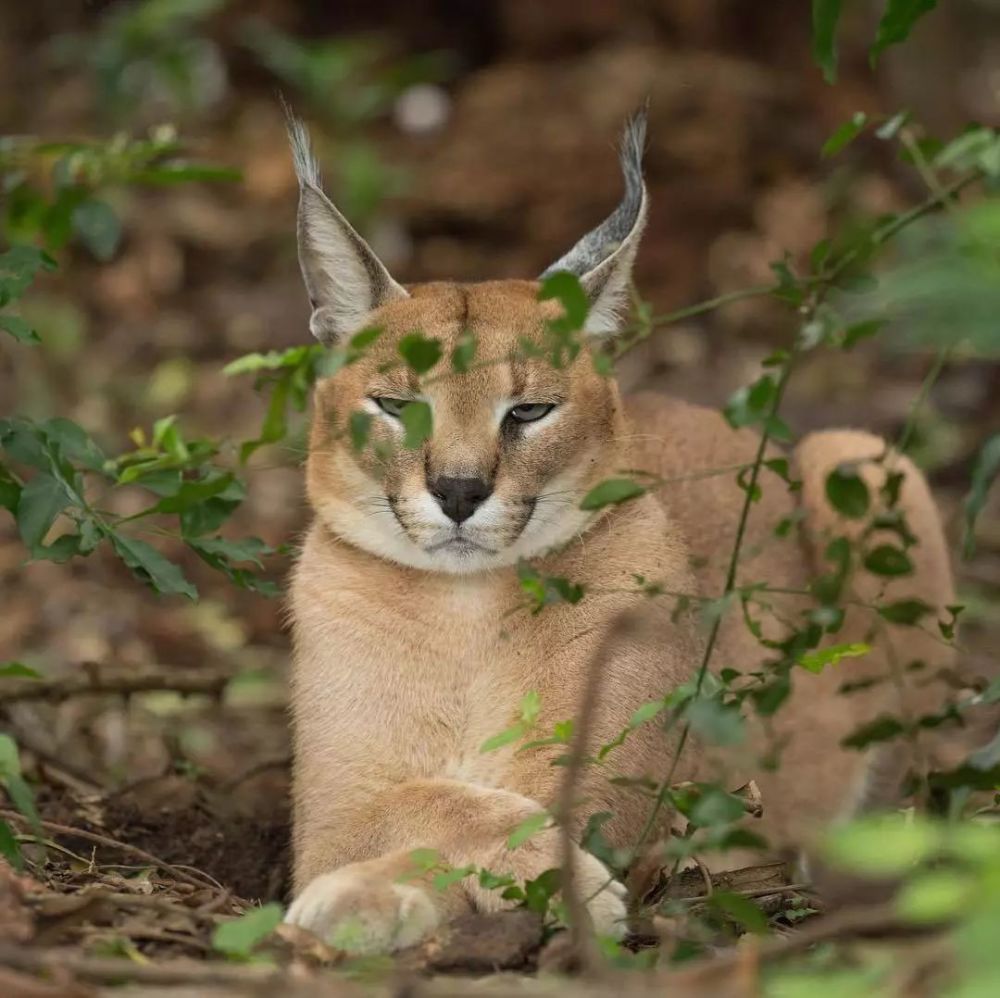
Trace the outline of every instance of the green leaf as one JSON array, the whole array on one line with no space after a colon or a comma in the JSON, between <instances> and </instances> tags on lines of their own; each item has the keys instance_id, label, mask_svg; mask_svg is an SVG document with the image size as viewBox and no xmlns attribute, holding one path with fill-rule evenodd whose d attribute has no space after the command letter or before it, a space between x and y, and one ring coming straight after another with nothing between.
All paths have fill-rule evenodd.
<instances>
[{"instance_id":1,"label":"green leaf","mask_svg":"<svg viewBox=\"0 0 1000 998\"><path fill-rule=\"evenodd\" d=\"M399 415L405 430L403 444L406 449L415 450L420 449L430 437L433 429L432 411L428 403L421 401L411 401L406 404Z\"/></svg>"},{"instance_id":2,"label":"green leaf","mask_svg":"<svg viewBox=\"0 0 1000 998\"><path fill-rule=\"evenodd\" d=\"M12 829L5 821L0 820L0 854L18 872L23 871L24 865L19 844Z\"/></svg>"},{"instance_id":3,"label":"green leaf","mask_svg":"<svg viewBox=\"0 0 1000 998\"><path fill-rule=\"evenodd\" d=\"M189 545L196 550L212 556L223 558L235 562L251 562L259 568L263 568L261 557L274 553L273 549L259 538L249 537L238 540L230 540L220 537L213 538L200 538L188 540Z\"/></svg>"},{"instance_id":4,"label":"green leaf","mask_svg":"<svg viewBox=\"0 0 1000 998\"><path fill-rule=\"evenodd\" d=\"M647 490L636 482L626 478L618 478L604 480L588 492L580 502L579 508L583 510L597 510L609 505L619 504L644 494Z\"/></svg>"},{"instance_id":5,"label":"green leaf","mask_svg":"<svg viewBox=\"0 0 1000 998\"><path fill-rule=\"evenodd\" d=\"M871 651L871 646L864 643L849 643L836 645L803 654L797 660L798 665L815 674L821 673L826 666L838 664L843 659L863 656Z\"/></svg>"},{"instance_id":6,"label":"green leaf","mask_svg":"<svg viewBox=\"0 0 1000 998\"><path fill-rule=\"evenodd\" d=\"M525 907L529 910L542 915L547 913L550 901L560 888L561 872L557 867L545 871L536 878L525 881Z\"/></svg>"},{"instance_id":7,"label":"green leaf","mask_svg":"<svg viewBox=\"0 0 1000 998\"><path fill-rule=\"evenodd\" d=\"M861 750L874 743L891 740L902 734L905 730L903 723L898 718L887 715L880 715L879 717L860 725L840 742L841 747Z\"/></svg>"},{"instance_id":8,"label":"green leaf","mask_svg":"<svg viewBox=\"0 0 1000 998\"><path fill-rule=\"evenodd\" d=\"M17 661L10 661L0 665L0 678L16 678L39 679L43 677L35 670Z\"/></svg>"},{"instance_id":9,"label":"green leaf","mask_svg":"<svg viewBox=\"0 0 1000 998\"><path fill-rule=\"evenodd\" d=\"M992 436L981 449L972 473L970 487L963 504L964 523L963 542L963 557L967 559L973 555L975 550L974 530L976 522L985 505L989 491L1000 472L1000 433Z\"/></svg>"},{"instance_id":10,"label":"green leaf","mask_svg":"<svg viewBox=\"0 0 1000 998\"><path fill-rule=\"evenodd\" d=\"M862 112L856 112L851 119L843 124L827 139L821 150L821 154L824 158L832 156L842 150L862 132L868 121L867 115Z\"/></svg>"},{"instance_id":11,"label":"green leaf","mask_svg":"<svg viewBox=\"0 0 1000 998\"><path fill-rule=\"evenodd\" d=\"M918 599L907 599L898 601L878 608L879 615L891 623L903 625L915 625L925 616L932 612L932 607Z\"/></svg>"},{"instance_id":12,"label":"green leaf","mask_svg":"<svg viewBox=\"0 0 1000 998\"><path fill-rule=\"evenodd\" d=\"M830 84L835 83L837 76L837 52L836 33L841 10L841 0L812 0L812 51L814 60L823 72L824 79Z\"/></svg>"},{"instance_id":13,"label":"green leaf","mask_svg":"<svg viewBox=\"0 0 1000 998\"><path fill-rule=\"evenodd\" d=\"M868 488L855 467L848 465L841 465L830 472L826 479L825 490L827 499L832 507L849 519L862 519L868 511L870 504Z\"/></svg>"},{"instance_id":14,"label":"green leaf","mask_svg":"<svg viewBox=\"0 0 1000 998\"><path fill-rule=\"evenodd\" d=\"M480 870L478 878L480 886L487 890L494 890L513 886L515 882L513 876L509 874L497 875L486 869Z\"/></svg>"},{"instance_id":15,"label":"green leaf","mask_svg":"<svg viewBox=\"0 0 1000 998\"><path fill-rule=\"evenodd\" d=\"M269 935L281 922L283 915L282 905L272 902L251 910L237 919L219 924L215 929L212 939L212 948L233 958L244 959L249 958L255 947Z\"/></svg>"},{"instance_id":16,"label":"green leaf","mask_svg":"<svg viewBox=\"0 0 1000 998\"><path fill-rule=\"evenodd\" d=\"M532 689L524 695L520 703L521 719L526 725L533 725L536 721L541 709L541 698L539 692Z\"/></svg>"},{"instance_id":17,"label":"green leaf","mask_svg":"<svg viewBox=\"0 0 1000 998\"><path fill-rule=\"evenodd\" d=\"M943 842L943 829L927 819L917 818L912 821L893 814L860 818L829 831L824 842L824 852L829 862L841 868L869 876L893 876L905 873L916 864L931 858L939 851Z\"/></svg>"},{"instance_id":18,"label":"green leaf","mask_svg":"<svg viewBox=\"0 0 1000 998\"><path fill-rule=\"evenodd\" d=\"M732 919L748 931L757 934L765 934L768 929L767 917L750 899L742 895L727 891L716 891L709 896L708 901L709 906Z\"/></svg>"},{"instance_id":19,"label":"green leaf","mask_svg":"<svg viewBox=\"0 0 1000 998\"><path fill-rule=\"evenodd\" d=\"M110 534L110 539L115 550L124 563L145 583L158 592L164 594L182 594L193 600L197 600L197 591L193 585L185 579L179 567L168 560L155 549L143 541L115 532Z\"/></svg>"},{"instance_id":20,"label":"green leaf","mask_svg":"<svg viewBox=\"0 0 1000 998\"><path fill-rule=\"evenodd\" d=\"M524 737L526 733L525 726L519 722L489 738L483 742L479 749L479 753L488 753L496 750L504 746L520 740Z\"/></svg>"},{"instance_id":21,"label":"green leaf","mask_svg":"<svg viewBox=\"0 0 1000 998\"><path fill-rule=\"evenodd\" d=\"M972 768L982 771L988 771L1000 765L1000 729L990 742L978 749L969 756L968 763Z\"/></svg>"},{"instance_id":22,"label":"green leaf","mask_svg":"<svg viewBox=\"0 0 1000 998\"><path fill-rule=\"evenodd\" d=\"M83 428L73 421L59 417L45 420L40 427L49 443L56 443L65 456L82 464L91 471L102 472L105 462L105 456L97 445Z\"/></svg>"},{"instance_id":23,"label":"green leaf","mask_svg":"<svg viewBox=\"0 0 1000 998\"><path fill-rule=\"evenodd\" d=\"M432 879L432 885L436 891L444 891L455 884L476 873L475 867L471 866L466 866L439 872Z\"/></svg>"},{"instance_id":24,"label":"green leaf","mask_svg":"<svg viewBox=\"0 0 1000 998\"><path fill-rule=\"evenodd\" d=\"M870 57L873 67L882 52L890 46L904 41L909 35L915 23L924 15L936 7L938 0L888 0L877 30L876 39L870 50Z\"/></svg>"},{"instance_id":25,"label":"green leaf","mask_svg":"<svg viewBox=\"0 0 1000 998\"><path fill-rule=\"evenodd\" d=\"M69 505L70 501L63 484L49 474L39 473L21 489L17 510L17 520L20 536L25 545L32 551L41 544L58 515Z\"/></svg>"},{"instance_id":26,"label":"green leaf","mask_svg":"<svg viewBox=\"0 0 1000 998\"><path fill-rule=\"evenodd\" d=\"M87 199L78 204L74 209L72 215L73 228L87 247L98 260L107 261L113 257L119 245L122 233L121 224L117 216L108 204L97 199Z\"/></svg>"},{"instance_id":27,"label":"green leaf","mask_svg":"<svg viewBox=\"0 0 1000 998\"><path fill-rule=\"evenodd\" d=\"M311 346L290 348L283 351L271 351L267 353L251 353L238 358L225 366L222 372L226 377L269 370L278 370L303 366L321 357L324 351L323 346Z\"/></svg>"},{"instance_id":28,"label":"green leaf","mask_svg":"<svg viewBox=\"0 0 1000 998\"><path fill-rule=\"evenodd\" d=\"M1000 675L991 681L986 688L980 695L982 702L989 704L994 703L1000 703Z\"/></svg>"},{"instance_id":29,"label":"green leaf","mask_svg":"<svg viewBox=\"0 0 1000 998\"><path fill-rule=\"evenodd\" d=\"M435 366L442 356L442 348L440 343L437 339L429 338L418 332L413 332L401 338L397 348L399 353L411 370L418 374L424 374Z\"/></svg>"},{"instance_id":30,"label":"green leaf","mask_svg":"<svg viewBox=\"0 0 1000 998\"><path fill-rule=\"evenodd\" d=\"M1000 785L1000 765L995 766L990 769L982 770L968 764L964 764L951 770L931 772L928 781L932 789L946 789L985 790L995 792Z\"/></svg>"},{"instance_id":31,"label":"green leaf","mask_svg":"<svg viewBox=\"0 0 1000 998\"><path fill-rule=\"evenodd\" d=\"M940 169L966 170L978 167L991 176L996 176L1000 168L997 162L997 155L1000 148L1000 134L989 128L979 127L969 129L937 151L934 157L934 166ZM983 216L989 218L988 213Z\"/></svg>"},{"instance_id":32,"label":"green leaf","mask_svg":"<svg viewBox=\"0 0 1000 998\"><path fill-rule=\"evenodd\" d=\"M412 875L406 874L407 879L424 874L441 865L442 859L440 854L437 850L429 848L418 848L410 851L409 856L410 860L414 863L415 868Z\"/></svg>"},{"instance_id":33,"label":"green leaf","mask_svg":"<svg viewBox=\"0 0 1000 998\"><path fill-rule=\"evenodd\" d=\"M746 813L741 799L715 786L706 785L693 803L687 815L692 824L701 827L711 827L728 824L740 820Z\"/></svg>"},{"instance_id":34,"label":"green leaf","mask_svg":"<svg viewBox=\"0 0 1000 998\"><path fill-rule=\"evenodd\" d=\"M6 331L21 343L38 343L42 341L35 331L20 317L6 313L0 313L0 328Z\"/></svg>"},{"instance_id":35,"label":"green leaf","mask_svg":"<svg viewBox=\"0 0 1000 998\"><path fill-rule=\"evenodd\" d=\"M41 270L55 270L55 261L47 254L35 246L17 243L0 255L0 308L20 298Z\"/></svg>"},{"instance_id":36,"label":"green leaf","mask_svg":"<svg viewBox=\"0 0 1000 998\"><path fill-rule=\"evenodd\" d=\"M861 341L874 335L888 323L886 319L869 319L848 326L843 332L841 340L842 349L848 350Z\"/></svg>"},{"instance_id":37,"label":"green leaf","mask_svg":"<svg viewBox=\"0 0 1000 998\"><path fill-rule=\"evenodd\" d=\"M879 545L866 555L863 563L865 568L873 574L888 577L896 577L911 574L913 570L912 562L906 552L891 545Z\"/></svg>"},{"instance_id":38,"label":"green leaf","mask_svg":"<svg viewBox=\"0 0 1000 998\"><path fill-rule=\"evenodd\" d=\"M948 615L948 619L944 620L937 620L938 628L941 635L945 640L950 641L954 639L956 626L959 616L966 610L964 605L955 604L945 606L944 609Z\"/></svg>"},{"instance_id":39,"label":"green leaf","mask_svg":"<svg viewBox=\"0 0 1000 998\"><path fill-rule=\"evenodd\" d=\"M722 412L732 428L740 428L765 422L771 414L771 410L777 391L777 383L771 374L766 374L751 385L739 388L731 395Z\"/></svg>"},{"instance_id":40,"label":"green leaf","mask_svg":"<svg viewBox=\"0 0 1000 998\"><path fill-rule=\"evenodd\" d=\"M9 471L0 463L0 508L7 509L12 515L16 512L22 489L21 485L17 482Z\"/></svg>"},{"instance_id":41,"label":"green leaf","mask_svg":"<svg viewBox=\"0 0 1000 998\"><path fill-rule=\"evenodd\" d=\"M351 336L348 342L348 350L351 357L352 361L358 358L383 335L384 331L383 327L377 326L371 326L363 329Z\"/></svg>"},{"instance_id":42,"label":"green leaf","mask_svg":"<svg viewBox=\"0 0 1000 998\"><path fill-rule=\"evenodd\" d=\"M897 912L902 919L920 924L934 923L964 914L976 892L975 882L968 874L949 870L933 870L925 872L904 885L897 896L895 902Z\"/></svg>"},{"instance_id":43,"label":"green leaf","mask_svg":"<svg viewBox=\"0 0 1000 998\"><path fill-rule=\"evenodd\" d=\"M517 567L520 588L531 600L531 611L534 616L540 613L546 606L558 603L567 603L574 605L584 598L584 590L582 586L571 582L565 578L559 577L541 576L528 562L520 561Z\"/></svg>"},{"instance_id":44,"label":"green leaf","mask_svg":"<svg viewBox=\"0 0 1000 998\"><path fill-rule=\"evenodd\" d=\"M687 718L693 731L711 745L728 746L739 744L743 740L745 732L744 721L737 707L723 705L718 699L702 697L692 702L687 710Z\"/></svg>"},{"instance_id":45,"label":"green leaf","mask_svg":"<svg viewBox=\"0 0 1000 998\"><path fill-rule=\"evenodd\" d=\"M464 373L469 370L474 360L477 349L477 342L472 332L466 332L459 339L451 354L451 367L457 373Z\"/></svg>"},{"instance_id":46,"label":"green leaf","mask_svg":"<svg viewBox=\"0 0 1000 998\"><path fill-rule=\"evenodd\" d=\"M148 511L167 514L183 512L227 491L236 481L233 475L228 473L197 481L185 481L174 494L163 499ZM242 487L238 490L242 493Z\"/></svg>"},{"instance_id":47,"label":"green leaf","mask_svg":"<svg viewBox=\"0 0 1000 998\"><path fill-rule=\"evenodd\" d=\"M666 703L662 699L643 704L633 713L628 723L628 728L634 730L655 717L665 709Z\"/></svg>"},{"instance_id":48,"label":"green leaf","mask_svg":"<svg viewBox=\"0 0 1000 998\"><path fill-rule=\"evenodd\" d=\"M484 754L524 738L535 724L541 708L541 701L540 694L533 690L527 692L522 698L520 704L520 719L507 729L488 739L481 745L479 751Z\"/></svg>"},{"instance_id":49,"label":"green leaf","mask_svg":"<svg viewBox=\"0 0 1000 998\"><path fill-rule=\"evenodd\" d=\"M367 412L356 410L350 414L348 426L351 443L353 450L358 453L364 450L368 441L373 420L373 416Z\"/></svg>"},{"instance_id":50,"label":"green leaf","mask_svg":"<svg viewBox=\"0 0 1000 998\"><path fill-rule=\"evenodd\" d=\"M5 788L16 809L31 821L36 833L40 833L39 819L31 789L23 778L17 745L9 735L0 732L0 782Z\"/></svg>"},{"instance_id":51,"label":"green leaf","mask_svg":"<svg viewBox=\"0 0 1000 998\"><path fill-rule=\"evenodd\" d=\"M911 113L907 110L902 110L884 121L876 130L876 136L883 141L887 141L895 138L902 126L909 122L911 118Z\"/></svg>"},{"instance_id":52,"label":"green leaf","mask_svg":"<svg viewBox=\"0 0 1000 998\"><path fill-rule=\"evenodd\" d=\"M508 849L515 849L538 833L547 826L550 820L548 813L543 811L532 814L522 821L510 834L507 843Z\"/></svg>"},{"instance_id":53,"label":"green leaf","mask_svg":"<svg viewBox=\"0 0 1000 998\"><path fill-rule=\"evenodd\" d=\"M589 300L577 276L564 270L552 274L543 280L537 297L539 301L558 299L564 310L564 315L550 324L554 330L565 332L571 332L583 329L589 310Z\"/></svg>"}]
</instances>

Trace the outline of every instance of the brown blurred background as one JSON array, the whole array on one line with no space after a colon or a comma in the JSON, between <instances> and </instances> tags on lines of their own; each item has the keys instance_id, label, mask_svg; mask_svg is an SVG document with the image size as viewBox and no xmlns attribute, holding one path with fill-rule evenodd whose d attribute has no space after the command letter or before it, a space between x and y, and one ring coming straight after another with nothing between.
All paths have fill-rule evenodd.
<instances>
[{"instance_id":1,"label":"brown blurred background","mask_svg":"<svg viewBox=\"0 0 1000 998\"><path fill-rule=\"evenodd\" d=\"M969 120L997 123L1000 104L999 0L951 0L923 20L907 45L888 52L874 73L865 55L881 5L849 4L842 28L841 81L830 88L810 59L809 3L729 0L349 0L161 0L117 3L37 0L0 6L0 132L54 138L100 137L174 123L192 155L243 169L243 183L115 192L110 198L125 222L124 244L107 265L72 247L25 305L45 343L33 350L0 339L0 414L63 415L80 421L113 453L128 448L127 430L176 411L188 433L246 439L254 435L264 410L248 379L223 377L221 366L243 353L302 344L309 337L293 242L295 190L276 93L280 90L314 129L329 189L401 280L534 276L614 206L620 193L614 145L623 118L648 95L652 100L647 168L653 211L637 270L638 286L659 312L772 279L768 264L786 251L799 262L831 228L904 207L926 196L920 176L885 143L866 136L834 159L820 158L821 143L855 111L890 114L906 106L931 133L950 138ZM153 694L127 706L79 700L58 710L23 704L11 713L20 741L42 761L61 759L65 779L101 785L169 772L203 772L206 784L222 788L255 761L281 760L285 751L282 678L287 649L279 604L241 592L168 544L203 593L198 605L145 592L110 556L26 566L10 522L0 521L0 660L16 658L50 673L94 663L238 668L246 672L219 710L208 701ZM717 406L752 377L767 350L789 340L795 317L777 304L756 299L666 331L622 363L626 385L645 383ZM844 356L825 355L798 375L787 405L789 423L799 432L827 423L848 423L896 435L930 361L875 342ZM914 453L930 472L956 537L955 514L977 446L1000 427L1000 378L995 364L951 363L918 420ZM227 531L292 544L305 521L296 443L260 450L249 466L250 499ZM981 553L961 570L969 662L987 658L1000 634L1000 530L994 510L983 519ZM268 800L281 798L281 768L239 784Z\"/></svg>"}]
</instances>

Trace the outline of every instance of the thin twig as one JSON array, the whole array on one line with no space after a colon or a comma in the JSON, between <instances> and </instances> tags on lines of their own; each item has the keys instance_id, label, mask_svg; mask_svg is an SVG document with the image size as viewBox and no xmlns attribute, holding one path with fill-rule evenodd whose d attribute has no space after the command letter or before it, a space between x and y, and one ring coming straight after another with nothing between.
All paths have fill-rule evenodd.
<instances>
[{"instance_id":1,"label":"thin twig","mask_svg":"<svg viewBox=\"0 0 1000 998\"><path fill-rule=\"evenodd\" d=\"M749 899L782 894L807 892L812 889L810 884L803 882L790 884L782 886L771 886L744 890L732 889L721 886L717 887L712 879L713 893L717 890L730 894L738 895ZM711 894L706 894L688 897L672 897L668 900L681 902L688 904L702 903L710 900Z\"/></svg>"},{"instance_id":2,"label":"thin twig","mask_svg":"<svg viewBox=\"0 0 1000 998\"><path fill-rule=\"evenodd\" d=\"M289 753L278 757L264 760L251 766L223 785L224 792L230 792L247 781L265 772L275 769L289 769L293 759Z\"/></svg>"},{"instance_id":3,"label":"thin twig","mask_svg":"<svg viewBox=\"0 0 1000 998\"><path fill-rule=\"evenodd\" d=\"M41 819L39 823L44 830L57 834L80 838L137 857L149 864L170 872L172 876L199 889L209 887L215 890L217 885L198 870L200 879L193 877L177 867L135 846L118 841L105 835ZM0 808L0 818L31 827L32 822L19 812Z\"/></svg>"},{"instance_id":4,"label":"thin twig","mask_svg":"<svg viewBox=\"0 0 1000 998\"><path fill-rule=\"evenodd\" d=\"M769 427L780 406L793 366L793 354L782 369L763 427L747 486L727 571L722 600L734 591L740 556L759 476L770 439ZM635 852L640 851L654 828L656 820L670 793L675 773L690 733L690 723L685 721L668 773L660 785L652 808L635 847ZM723 614L717 614L711 627L697 672L693 700L700 696L721 628Z\"/></svg>"},{"instance_id":5,"label":"thin twig","mask_svg":"<svg viewBox=\"0 0 1000 998\"><path fill-rule=\"evenodd\" d=\"M71 674L50 679L7 679L0 681L0 703L8 704L16 701L39 700L59 702L75 696L93 694L131 694L156 691L169 691L184 694L198 694L219 695L233 676L203 669L177 668L143 670L99 668L91 664Z\"/></svg>"},{"instance_id":6,"label":"thin twig","mask_svg":"<svg viewBox=\"0 0 1000 998\"><path fill-rule=\"evenodd\" d=\"M722 596L723 599L734 591L737 569L759 475L770 439L770 425L779 410L798 352L793 349L784 363L766 416L745 493ZM906 226L939 208L964 188L983 177L979 170L965 175L912 209L898 216L874 232L868 241L872 247L880 246ZM803 308L803 322L810 319L834 283L861 254L862 247L856 247L840 257L831 269L806 282L814 288L809 304ZM690 733L690 724L685 722L670 768L657 793L653 808L642 830L634 852L638 852L646 842L669 795L674 775ZM700 695L721 627L723 614L718 614L713 622L696 676L695 697Z\"/></svg>"},{"instance_id":7,"label":"thin twig","mask_svg":"<svg viewBox=\"0 0 1000 998\"><path fill-rule=\"evenodd\" d=\"M40 949L0 943L0 965L31 973L48 973L59 972L83 980L95 982L109 982L130 981L142 984L190 986L235 986L283 981L288 984L287 974L271 965L231 965L189 961L180 961L159 964L139 963L125 959L79 956L64 948Z\"/></svg>"},{"instance_id":8,"label":"thin twig","mask_svg":"<svg viewBox=\"0 0 1000 998\"><path fill-rule=\"evenodd\" d=\"M633 612L625 612L618 616L591 657L587 667L586 682L576 720L575 733L568 757L557 803L555 816L559 826L562 842L561 891L569 916L569 948L573 965L581 971L593 973L602 969L593 938L593 927L587 905L590 898L583 898L578 888L576 876L576 847L572 837L572 821L579 781L588 757L588 747L608 657L613 647L634 629Z\"/></svg>"},{"instance_id":9,"label":"thin twig","mask_svg":"<svg viewBox=\"0 0 1000 998\"><path fill-rule=\"evenodd\" d=\"M226 920L224 916L205 911L200 908L187 906L181 899L171 899L163 893L151 894L140 894L109 891L101 887L94 889L84 888L78 895L100 900L116 907L142 909L155 911L165 914L182 915L196 921L214 924Z\"/></svg>"}]
</instances>

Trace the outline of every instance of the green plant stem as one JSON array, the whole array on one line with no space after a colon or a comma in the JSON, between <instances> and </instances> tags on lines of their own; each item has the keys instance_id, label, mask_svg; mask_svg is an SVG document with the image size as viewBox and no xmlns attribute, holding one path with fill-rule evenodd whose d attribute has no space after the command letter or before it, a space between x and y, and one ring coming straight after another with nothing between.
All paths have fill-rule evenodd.
<instances>
[{"instance_id":1,"label":"green plant stem","mask_svg":"<svg viewBox=\"0 0 1000 998\"><path fill-rule=\"evenodd\" d=\"M627 327L622 334L623 338L613 354L616 360L660 328L713 311L739 301L771 295L780 287L775 283L754 286L728 293L654 317L640 326ZM927 199L908 211L887 222L869 237L868 246L876 249L918 219L952 203L957 194L967 187L983 178L982 171L974 170L963 175L947 186L938 186ZM803 286L824 288L834 283L861 254L861 248L854 248L840 257L831 269L802 281Z\"/></svg>"},{"instance_id":2,"label":"green plant stem","mask_svg":"<svg viewBox=\"0 0 1000 998\"><path fill-rule=\"evenodd\" d=\"M727 571L724 589L720 598L724 599L736 589L735 581L756 487L770 439L769 424L779 409L794 366L794 352L784 364L763 428L747 486ZM646 842L669 795L678 764L690 734L690 722L685 722L668 773L660 785L652 810L644 825L635 849L637 853ZM696 675L694 699L700 695L721 628L723 614L718 614L714 619Z\"/></svg>"},{"instance_id":3,"label":"green plant stem","mask_svg":"<svg viewBox=\"0 0 1000 998\"><path fill-rule=\"evenodd\" d=\"M933 387L938 380L951 355L951 349L946 347L937 352L934 362L922 382L917 395L910 408L907 419L893 449L902 454L906 452L914 432L919 414L926 402Z\"/></svg>"},{"instance_id":4,"label":"green plant stem","mask_svg":"<svg viewBox=\"0 0 1000 998\"><path fill-rule=\"evenodd\" d=\"M646 323L629 327L622 331L620 344L613 353L614 359L618 359L658 328L669 325L713 311L738 301L771 295L779 285L771 284L753 286L724 294L650 318ZM637 334L624 340L631 333Z\"/></svg>"},{"instance_id":5,"label":"green plant stem","mask_svg":"<svg viewBox=\"0 0 1000 998\"><path fill-rule=\"evenodd\" d=\"M778 413L794 364L796 353L792 351L782 367L778 383L766 418L747 487L727 572L722 599L734 591L736 574L757 482L770 438L769 421ZM945 204L960 191L982 177L981 171L973 171L961 177L907 212L903 213L873 233L869 241L872 247L880 246L910 224ZM669 795L678 764L690 734L690 722L685 722L669 769L658 790L653 807L632 853L636 856L646 842ZM830 269L809 282L815 289L806 311L805 322L810 318L836 280L860 256L860 249L852 249L843 255ZM721 627L722 614L713 622L696 676L695 697L700 695ZM736 299L732 296L720 296L691 314L698 314ZM941 368L937 364L925 382L927 393ZM762 293L760 288L752 288L740 297L750 297ZM677 321L672 314L651 322Z\"/></svg>"},{"instance_id":6,"label":"green plant stem","mask_svg":"<svg viewBox=\"0 0 1000 998\"><path fill-rule=\"evenodd\" d=\"M957 194L972 184L983 179L983 173L977 169L960 177L910 210L896 217L874 232L868 241L873 248L879 247L915 221L950 203ZM822 276L824 283L829 284L836 280L857 258L861 251L858 247L845 253L831 270Z\"/></svg>"}]
</instances>

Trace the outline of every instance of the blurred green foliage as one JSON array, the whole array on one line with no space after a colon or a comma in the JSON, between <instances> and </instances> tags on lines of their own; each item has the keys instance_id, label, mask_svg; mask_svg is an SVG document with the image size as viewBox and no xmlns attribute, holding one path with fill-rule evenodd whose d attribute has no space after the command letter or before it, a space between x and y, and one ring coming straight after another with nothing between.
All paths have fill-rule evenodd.
<instances>
[{"instance_id":1,"label":"blurred green foliage","mask_svg":"<svg viewBox=\"0 0 1000 998\"><path fill-rule=\"evenodd\" d=\"M798 357L820 349L842 350L899 326L902 345L994 352L1000 344L1000 208L1000 140L995 129L975 126L947 144L919 134L904 112L882 119L856 113L824 145L823 156L837 155L871 126L882 140L897 142L931 188L928 201L898 215L869 221L817 243L803 274L786 259L773 262L774 284L746 293L772 295L801 318L796 343L767 357L760 376L732 396L724 411L731 426L757 428L763 439L756 460L736 472L744 500L724 593L708 596L666 593L654 582L635 576L635 592L673 600L675 615L698 607L709 631L704 657L690 681L635 710L627 726L587 764L606 765L616 747L645 724L677 738L676 763L690 731L708 745L734 746L746 739L745 712L756 712L766 731L800 674L821 672L872 650L868 642L836 643L851 578L859 572L885 579L910 575L915 537L897 505L902 478L888 468L880 513L858 467L837 467L826 480L826 501L860 528L859 542L836 536L824 552L827 569L804 594L808 603L780 641L767 637L759 617L769 609L769 580L736 583L744 525L764 486L798 489L786 459L765 457L764 441L793 436L778 411ZM184 547L239 586L268 594L276 588L254 571L271 551L259 538L227 539L219 532L246 495L222 441L188 438L173 415L131 435L132 448L111 457L82 427L66 418L35 421L14 416L0 420L0 506L11 515L30 558L60 562L109 547L139 581L164 594L198 595L172 556ZM929 809L937 792L949 819L911 816L851 822L830 839L829 859L856 873L905 877L896 911L912 923L949 921L962 959L953 994L991 994L1000 973L992 940L1000 915L1000 848L992 819L1000 802L1000 735L950 772L926 774L918 795ZM0 328L26 349L41 337L17 310L18 302L72 239L101 261L115 257L124 233L108 194L121 186L232 179L234 171L185 161L173 130L165 127L147 139L84 143L0 142L0 169L5 197L0 260ZM396 183L361 134L411 83L443 78L447 66L437 56L393 63L375 41L357 39L299 41L256 19L242 24L241 41L276 76L311 102L340 145L340 201L353 217L367 220ZM102 100L115 115L133 114L142 105L204 109L215 97L211 81L225 74L208 27L224 0L146 0L110 8L93 36L58 41L61 56L87 62ZM649 799L652 815L635 848L637 854L664 806L687 822L664 852L673 869L704 852L765 845L741 823L752 801L716 783L675 784L673 765L665 774L608 777ZM290 411L304 411L314 381L358 360L380 335L368 328L334 351L315 345L239 358L226 368L227 374L253 374L270 399L261 433L239 449L244 462L261 446L288 440ZM890 713L871 719L844 738L842 749L859 751L884 742L904 753L927 728L962 723L967 713L1000 700L996 683L919 718ZM581 333L589 303L577 279L561 273L544 282L539 296L560 300L564 316L549 323L542 345L524 343L524 353L562 367L590 348ZM486 870L442 869L435 854L419 859L441 889L467 876L532 910L560 919L557 870L521 886ZM574 720L557 721L550 733L537 730L542 703L528 690L517 711L481 751L530 751L570 747ZM862 965L822 979L807 962L768 978L767 993L833 995L881 985L891 965ZM415 332L399 342L399 360L417 377L455 376L492 361L478 358L471 333L452 355L447 373L434 370L445 359L439 342ZM945 643L954 641L959 605L940 620L917 598L863 606L873 619L873 642L884 625L925 628ZM714 639L724 615L736 608L764 656L755 670L710 669ZM526 563L517 572L526 607L534 615L573 606L593 595L568 578L548 578ZM275 905L220 927L213 945L234 959L248 959L281 916ZM706 922L729 931L767 931L769 920L750 898L724 891L708 899ZM887 0L870 52L872 59L906 37L934 0ZM835 79L840 0L813 0L814 54L828 80ZM0 779L17 806L34 821L38 817L13 742L0 736ZM977 465L965 511L969 539L1000 464L994 439ZM592 511L635 500L657 484L618 477L599 484L581 502ZM433 432L431 408L418 400L400 410L407 447L420 447ZM618 871L635 856L611 851L599 830L606 813L588 822L582 844ZM539 811L511 832L512 849L549 829L552 816ZM138 512L120 516L106 508L116 489L139 496ZM356 450L367 446L370 420L351 418L349 435ZM679 959L712 944L713 935L695 934L672 954ZM670 321L641 308L637 339ZM0 821L0 851L19 863L18 842ZM975 183L987 196L959 205L957 194ZM0 674L30 680L19 663L9 662ZM766 763L779 766L781 746L775 739ZM725 303L721 299L683 311L693 315ZM593 358L600 372L611 373L607 353ZM795 525L785 521L773 530L781 538ZM974 795L993 792L992 805Z\"/></svg>"},{"instance_id":2,"label":"blurred green foliage","mask_svg":"<svg viewBox=\"0 0 1000 998\"><path fill-rule=\"evenodd\" d=\"M115 121L134 120L138 114L154 113L165 118L210 109L224 94L227 80L226 69L219 48L208 33L208 20L225 6L227 0L139 0L115 3L102 13L96 30L82 34L59 35L50 44L50 54L56 65L68 68L87 66L95 83L94 102L100 113Z\"/></svg>"}]
</instances>

